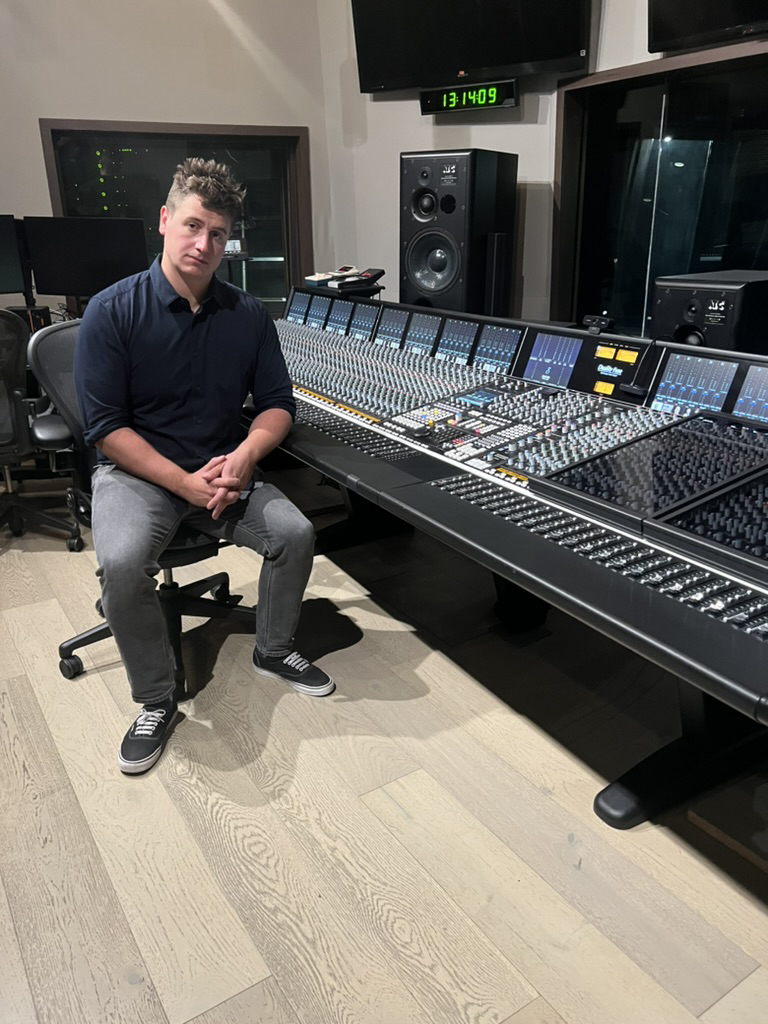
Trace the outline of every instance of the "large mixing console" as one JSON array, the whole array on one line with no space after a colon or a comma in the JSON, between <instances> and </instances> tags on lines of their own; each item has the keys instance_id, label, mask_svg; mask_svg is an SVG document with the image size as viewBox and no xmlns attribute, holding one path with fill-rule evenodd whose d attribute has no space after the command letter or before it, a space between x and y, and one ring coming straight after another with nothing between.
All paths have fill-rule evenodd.
<instances>
[{"instance_id":1,"label":"large mixing console","mask_svg":"<svg viewBox=\"0 0 768 1024\"><path fill-rule=\"evenodd\" d=\"M660 753L661 766L642 765L597 796L596 813L615 826L627 828L688 791L702 768L701 748L685 732L694 717L699 735L705 718L708 762L717 746L752 750L732 721L768 724L768 678L765 671L768 634L768 360L759 356L700 350L578 330L458 315L389 304L330 297L296 289L277 327L297 396L298 420L285 447L349 489L460 550L505 579L569 612L680 677L684 735L678 747ZM638 405L641 381L650 381L647 399ZM705 701L692 712L691 692ZM659 793L659 779L666 777L666 795Z\"/></svg>"}]
</instances>

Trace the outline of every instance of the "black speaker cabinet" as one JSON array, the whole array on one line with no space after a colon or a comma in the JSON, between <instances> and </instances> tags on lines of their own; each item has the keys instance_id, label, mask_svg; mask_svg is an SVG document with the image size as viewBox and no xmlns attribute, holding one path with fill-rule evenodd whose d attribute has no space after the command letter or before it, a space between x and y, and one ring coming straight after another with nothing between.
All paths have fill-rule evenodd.
<instances>
[{"instance_id":1,"label":"black speaker cabinet","mask_svg":"<svg viewBox=\"0 0 768 1024\"><path fill-rule=\"evenodd\" d=\"M668 337L677 342L743 352L768 354L768 272L756 271L727 270L727 271L656 278L652 322L653 338Z\"/></svg>"},{"instance_id":2,"label":"black speaker cabinet","mask_svg":"<svg viewBox=\"0 0 768 1024\"><path fill-rule=\"evenodd\" d=\"M401 153L400 210L400 302L503 317L510 315L518 155L477 149Z\"/></svg>"}]
</instances>

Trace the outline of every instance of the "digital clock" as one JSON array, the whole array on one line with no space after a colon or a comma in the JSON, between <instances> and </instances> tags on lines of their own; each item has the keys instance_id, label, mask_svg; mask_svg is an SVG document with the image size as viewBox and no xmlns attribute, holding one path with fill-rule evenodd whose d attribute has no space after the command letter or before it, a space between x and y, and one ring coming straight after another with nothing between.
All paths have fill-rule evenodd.
<instances>
[{"instance_id":1,"label":"digital clock","mask_svg":"<svg viewBox=\"0 0 768 1024\"><path fill-rule=\"evenodd\" d=\"M517 83L515 79L506 81L470 85L466 84L420 92L421 114L431 114L517 106L518 100Z\"/></svg>"}]
</instances>

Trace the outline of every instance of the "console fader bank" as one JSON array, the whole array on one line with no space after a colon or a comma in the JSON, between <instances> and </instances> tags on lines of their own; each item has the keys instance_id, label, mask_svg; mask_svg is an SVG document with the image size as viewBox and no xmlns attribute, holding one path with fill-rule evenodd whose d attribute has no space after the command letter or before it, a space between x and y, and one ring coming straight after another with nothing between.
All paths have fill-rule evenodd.
<instances>
[{"instance_id":1,"label":"console fader bank","mask_svg":"<svg viewBox=\"0 0 768 1024\"><path fill-rule=\"evenodd\" d=\"M754 757L768 733L768 504L768 359L610 335L319 294L295 289L277 326L297 397L298 420L284 447L349 489L440 539L533 594L570 613L679 676L684 737L603 790L595 800L596 813L615 827L630 827L705 783L704 768L724 771L729 759ZM649 392L642 405L631 396Z\"/></svg>"}]
</instances>

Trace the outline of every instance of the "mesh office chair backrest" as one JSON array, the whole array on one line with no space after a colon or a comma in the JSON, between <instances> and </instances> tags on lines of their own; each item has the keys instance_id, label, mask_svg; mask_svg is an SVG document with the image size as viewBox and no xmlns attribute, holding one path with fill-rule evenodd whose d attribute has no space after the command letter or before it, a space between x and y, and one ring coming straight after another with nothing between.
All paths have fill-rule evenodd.
<instances>
[{"instance_id":1,"label":"mesh office chair backrest","mask_svg":"<svg viewBox=\"0 0 768 1024\"><path fill-rule=\"evenodd\" d=\"M0 449L5 448L18 455L22 446L21 442L26 439L24 455L29 453L28 431L26 421L22 423L17 420L18 403L14 401L13 391L17 389L26 390L26 350L30 332L28 326L18 315L7 310L0 309Z\"/></svg>"},{"instance_id":2,"label":"mesh office chair backrest","mask_svg":"<svg viewBox=\"0 0 768 1024\"><path fill-rule=\"evenodd\" d=\"M80 324L79 319L55 324L40 330L32 336L28 349L29 364L34 375L73 435L75 449L79 451L84 449L82 419L77 399L74 378L74 359L75 347Z\"/></svg>"},{"instance_id":3,"label":"mesh office chair backrest","mask_svg":"<svg viewBox=\"0 0 768 1024\"><path fill-rule=\"evenodd\" d=\"M84 427L76 393L74 378L74 356L80 320L71 320L45 327L34 334L30 340L27 355L31 370L42 388L50 398L57 412L65 422L73 438L72 445L77 462L75 473L77 489L88 494L90 490L90 474L96 454L85 446L83 437Z\"/></svg>"}]
</instances>

